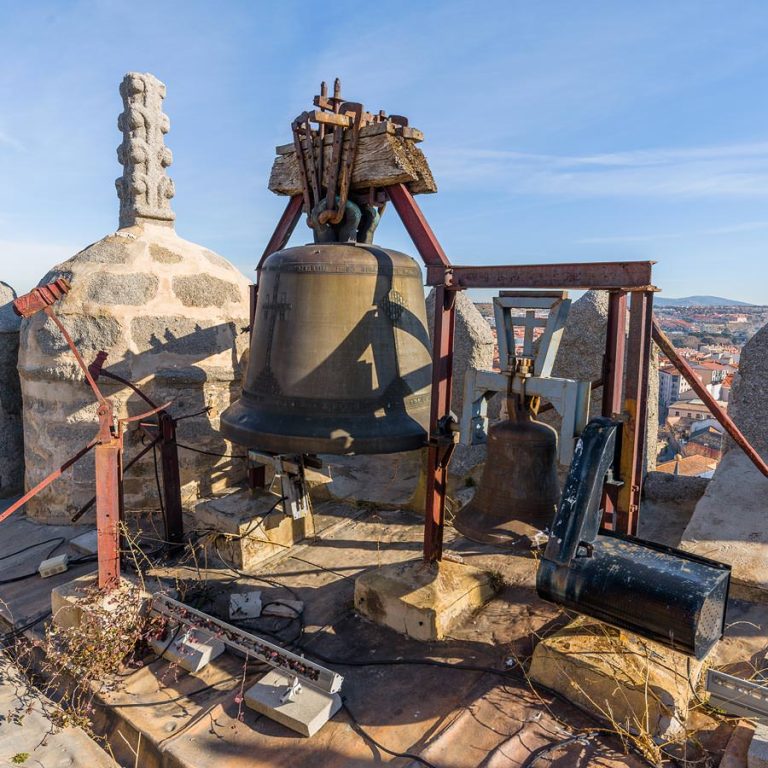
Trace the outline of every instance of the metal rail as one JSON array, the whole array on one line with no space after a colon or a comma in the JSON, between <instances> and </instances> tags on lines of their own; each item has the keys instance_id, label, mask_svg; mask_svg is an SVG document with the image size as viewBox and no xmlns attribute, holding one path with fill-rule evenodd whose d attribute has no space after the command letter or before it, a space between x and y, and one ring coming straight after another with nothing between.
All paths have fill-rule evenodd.
<instances>
[{"instance_id":1,"label":"metal rail","mask_svg":"<svg viewBox=\"0 0 768 768\"><path fill-rule=\"evenodd\" d=\"M208 631L227 645L283 671L292 676L300 677L308 683L329 693L337 693L341 688L344 678L335 672L246 631L240 629L160 593L155 593L152 600L152 608L158 613L177 623Z\"/></svg>"}]
</instances>

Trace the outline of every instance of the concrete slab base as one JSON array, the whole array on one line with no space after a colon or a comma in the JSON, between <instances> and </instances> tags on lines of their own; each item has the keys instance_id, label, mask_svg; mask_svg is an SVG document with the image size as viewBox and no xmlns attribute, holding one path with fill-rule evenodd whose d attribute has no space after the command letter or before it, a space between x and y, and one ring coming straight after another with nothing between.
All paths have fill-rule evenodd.
<instances>
[{"instance_id":1,"label":"concrete slab base","mask_svg":"<svg viewBox=\"0 0 768 768\"><path fill-rule=\"evenodd\" d=\"M364 572L355 581L354 604L360 613L376 622L390 627L417 640L428 641L442 639L464 614L479 608L492 597L495 591L491 574L464 564L444 560L438 563L427 564L419 559L400 563L390 564Z\"/></svg>"},{"instance_id":2,"label":"concrete slab base","mask_svg":"<svg viewBox=\"0 0 768 768\"><path fill-rule=\"evenodd\" d=\"M755 729L754 734L750 743L747 755L747 768L768 768L768 725L758 724Z\"/></svg>"},{"instance_id":3,"label":"concrete slab base","mask_svg":"<svg viewBox=\"0 0 768 768\"><path fill-rule=\"evenodd\" d=\"M530 671L531 679L556 691L583 709L635 733L649 733L653 738L670 739L683 735L691 697L700 676L703 663L659 645L641 639L586 617L580 617L562 629L539 642L534 650Z\"/></svg>"},{"instance_id":4,"label":"concrete slab base","mask_svg":"<svg viewBox=\"0 0 768 768\"><path fill-rule=\"evenodd\" d=\"M144 602L146 610L150 609L151 595L143 591L131 581L123 577L120 585L113 593L100 593L98 587L98 573L90 573L76 578L68 582L54 587L51 591L51 603L52 619L55 624L63 629L79 627L84 613L96 600L102 608L109 609L111 603L116 605L120 604L122 598L132 591L136 592L136 599Z\"/></svg>"},{"instance_id":5,"label":"concrete slab base","mask_svg":"<svg viewBox=\"0 0 768 768\"><path fill-rule=\"evenodd\" d=\"M697 504L691 519L683 534L681 548L699 555L730 564L732 568L731 595L765 602L768 598L768 528L765 524L765 500L768 495L768 480L756 469L747 456L736 448L725 454L705 492Z\"/></svg>"},{"instance_id":6,"label":"concrete slab base","mask_svg":"<svg viewBox=\"0 0 768 768\"><path fill-rule=\"evenodd\" d=\"M341 699L339 694L330 694L303 683L301 689L291 699L286 696L292 685L292 678L276 670L272 670L244 692L244 701L248 707L307 737L314 735L341 707Z\"/></svg>"},{"instance_id":7,"label":"concrete slab base","mask_svg":"<svg viewBox=\"0 0 768 768\"><path fill-rule=\"evenodd\" d=\"M205 547L212 557L217 553L229 564L238 569L247 570L314 534L311 515L297 521L284 514L276 496L266 492L240 488L220 496L202 501L195 508L195 516L199 527L212 531Z\"/></svg>"},{"instance_id":8,"label":"concrete slab base","mask_svg":"<svg viewBox=\"0 0 768 768\"><path fill-rule=\"evenodd\" d=\"M197 629L182 632L169 643L167 639L159 639L151 641L151 646L154 652L174 664L191 673L198 672L226 651L225 644L209 632Z\"/></svg>"}]
</instances>

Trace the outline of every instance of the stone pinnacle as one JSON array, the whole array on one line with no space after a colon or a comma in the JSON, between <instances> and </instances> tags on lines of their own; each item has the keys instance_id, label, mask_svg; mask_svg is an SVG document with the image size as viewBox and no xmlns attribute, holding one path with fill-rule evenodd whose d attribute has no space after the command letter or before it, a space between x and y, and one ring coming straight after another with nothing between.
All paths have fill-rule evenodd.
<instances>
[{"instance_id":1,"label":"stone pinnacle","mask_svg":"<svg viewBox=\"0 0 768 768\"><path fill-rule=\"evenodd\" d=\"M118 127L123 135L123 141L117 149L118 160L123 166L123 175L115 181L120 202L119 228L128 227L146 220L171 222L176 218L169 203L174 194L174 184L165 171L172 162L172 152L165 146L164 136L170 129L169 117L162 112L162 103L166 93L166 85L149 73L138 73L132 72L125 75L120 87L124 108L118 119Z\"/></svg>"}]
</instances>

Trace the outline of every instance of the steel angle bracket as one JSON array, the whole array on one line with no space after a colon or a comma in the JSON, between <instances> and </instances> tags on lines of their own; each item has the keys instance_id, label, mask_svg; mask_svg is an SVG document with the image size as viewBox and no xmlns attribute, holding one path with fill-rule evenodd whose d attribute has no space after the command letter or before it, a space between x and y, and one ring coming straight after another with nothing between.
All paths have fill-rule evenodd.
<instances>
[{"instance_id":1,"label":"steel angle bracket","mask_svg":"<svg viewBox=\"0 0 768 768\"><path fill-rule=\"evenodd\" d=\"M568 466L572 459L576 441L586 425L589 417L591 386L590 382L559 378L533 376L525 379L524 392L525 396L538 396L550 402L562 418L558 448L559 462ZM523 394L520 379L509 374L484 370L468 369L465 375L464 388L464 403L460 425L460 442L465 445L486 444L488 434L488 402L496 393L509 391L510 378L512 393Z\"/></svg>"},{"instance_id":2,"label":"steel angle bracket","mask_svg":"<svg viewBox=\"0 0 768 768\"><path fill-rule=\"evenodd\" d=\"M270 642L258 636L240 629L160 593L154 593L152 600L152 610L178 624L195 627L210 632L226 645L245 653L248 657L260 660L292 677L297 677L313 687L332 694L340 691L344 677L331 670Z\"/></svg>"}]
</instances>

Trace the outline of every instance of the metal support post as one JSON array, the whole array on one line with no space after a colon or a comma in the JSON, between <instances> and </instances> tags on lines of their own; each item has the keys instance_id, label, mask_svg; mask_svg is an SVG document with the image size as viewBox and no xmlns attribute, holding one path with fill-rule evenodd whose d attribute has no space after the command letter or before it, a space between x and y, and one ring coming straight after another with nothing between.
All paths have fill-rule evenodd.
<instances>
[{"instance_id":1,"label":"metal support post","mask_svg":"<svg viewBox=\"0 0 768 768\"><path fill-rule=\"evenodd\" d=\"M637 528L640 496L644 469L648 380L650 366L652 311L653 292L640 290L631 292L630 318L627 357L627 365L620 461L620 472L623 483L618 493L615 528L620 533L635 535Z\"/></svg>"},{"instance_id":2,"label":"metal support post","mask_svg":"<svg viewBox=\"0 0 768 768\"><path fill-rule=\"evenodd\" d=\"M158 416L165 516L165 535L168 542L174 550L183 543L183 526L180 473L176 435L176 423L172 416L165 411L159 411Z\"/></svg>"},{"instance_id":3,"label":"metal support post","mask_svg":"<svg viewBox=\"0 0 768 768\"><path fill-rule=\"evenodd\" d=\"M105 400L99 407L99 428L98 441L95 450L96 516L97 529L98 585L100 589L111 589L118 585L120 578L120 525L122 501L121 497L122 477L121 455L122 451L122 433L119 429L116 437L114 432L112 404Z\"/></svg>"},{"instance_id":4,"label":"metal support post","mask_svg":"<svg viewBox=\"0 0 768 768\"><path fill-rule=\"evenodd\" d=\"M262 266L268 257L286 246L301 216L303 204L303 196L299 194L291 197L256 267L257 278L255 283L250 285L249 327L251 338L256 318L256 311L258 295L258 286ZM262 465L248 468L248 484L251 489L264 488L266 481L266 468Z\"/></svg>"},{"instance_id":5,"label":"metal support post","mask_svg":"<svg viewBox=\"0 0 768 768\"><path fill-rule=\"evenodd\" d=\"M439 561L442 557L443 532L447 491L448 465L455 443L455 436L451 429L451 400L453 365L453 348L455 325L455 293L446 289L445 281L450 276L448 259L412 195L403 184L387 187L387 193L427 268L443 266L443 283L435 287L435 312L433 332L432 392L428 457L424 541L424 561L429 562Z\"/></svg>"},{"instance_id":6,"label":"metal support post","mask_svg":"<svg viewBox=\"0 0 768 768\"><path fill-rule=\"evenodd\" d=\"M604 353L602 378L603 384L602 415L609 418L619 419L622 410L626 327L626 293L622 291L611 291L609 297L605 355ZM619 484L605 484L603 495L603 507L604 511L603 526L612 531L615 527L614 516L618 498Z\"/></svg>"}]
</instances>

